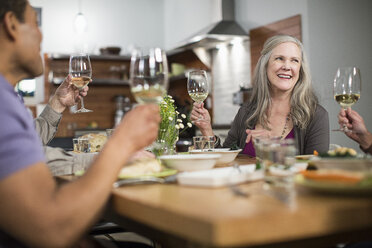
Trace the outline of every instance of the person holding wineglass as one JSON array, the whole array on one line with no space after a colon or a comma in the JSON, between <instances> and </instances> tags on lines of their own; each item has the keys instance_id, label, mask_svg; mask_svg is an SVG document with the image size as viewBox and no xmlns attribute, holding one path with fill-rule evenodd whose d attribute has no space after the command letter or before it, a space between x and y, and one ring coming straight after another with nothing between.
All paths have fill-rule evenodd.
<instances>
[{"instance_id":1,"label":"person holding wineglass","mask_svg":"<svg viewBox=\"0 0 372 248\"><path fill-rule=\"evenodd\" d=\"M372 154L372 133L368 131L363 119L359 114L359 113L353 110L350 107L345 110L343 107L338 114L338 121L340 125L340 128L346 128L352 132L344 132L347 136L355 141L359 144L361 149L366 153Z\"/></svg>"},{"instance_id":2,"label":"person holding wineglass","mask_svg":"<svg viewBox=\"0 0 372 248\"><path fill-rule=\"evenodd\" d=\"M54 136L57 131L59 123L66 108L76 105L81 98L87 95L89 89L88 85L81 90L77 89L71 82L71 75L68 75L56 90L54 95L50 99L48 103L45 107L41 114L34 120L36 129L42 141L43 145L47 145Z\"/></svg>"},{"instance_id":3,"label":"person holding wineglass","mask_svg":"<svg viewBox=\"0 0 372 248\"><path fill-rule=\"evenodd\" d=\"M255 153L252 137L259 136L279 137L282 139L295 138L298 154L313 154L314 150L321 152L329 151L329 124L327 110L320 106L313 90L309 68L302 43L294 37L286 35L278 35L270 38L266 41L255 69L252 84L253 90L250 100L242 105L234 119L223 146L232 148L237 146L243 149L242 153L255 157ZM202 108L203 104L194 103L193 109L191 113L191 119L205 136L210 136L214 135L208 110ZM215 136L215 147L221 146L219 137Z\"/></svg>"},{"instance_id":4,"label":"person holding wineglass","mask_svg":"<svg viewBox=\"0 0 372 248\"><path fill-rule=\"evenodd\" d=\"M159 108L156 104L141 105L129 112L122 121L83 177L72 182L59 186L47 168L41 142L35 129L34 123L26 108L13 89L20 80L27 78L33 78L42 74L43 70L43 65L40 53L40 47L42 36L38 26L36 13L27 0L1 0L0 5L0 113L2 119L0 126L0 191L0 198L4 199L0 205L0 247L74 247L79 242L91 225L97 221L111 193L113 184L116 180L119 172L133 154L147 146L156 138L160 121Z\"/></svg>"}]
</instances>

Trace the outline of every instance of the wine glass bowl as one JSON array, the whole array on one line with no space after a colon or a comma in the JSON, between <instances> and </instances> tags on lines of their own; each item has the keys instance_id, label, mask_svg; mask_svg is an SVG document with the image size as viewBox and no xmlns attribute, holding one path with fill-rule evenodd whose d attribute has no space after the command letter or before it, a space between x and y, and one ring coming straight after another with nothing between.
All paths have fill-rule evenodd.
<instances>
[{"instance_id":1,"label":"wine glass bowl","mask_svg":"<svg viewBox=\"0 0 372 248\"><path fill-rule=\"evenodd\" d=\"M201 103L207 98L209 91L208 79L207 78L206 71L202 70L198 70L200 71L193 71L189 72L188 77L187 88L189 96L197 103Z\"/></svg>"},{"instance_id":2,"label":"wine glass bowl","mask_svg":"<svg viewBox=\"0 0 372 248\"><path fill-rule=\"evenodd\" d=\"M333 92L334 98L339 105L346 110L346 109L354 104L359 100L361 91L361 81L360 70L355 67L342 67L337 70L334 80L333 88ZM334 131L352 132L344 124L343 128L334 130Z\"/></svg>"},{"instance_id":3,"label":"wine glass bowl","mask_svg":"<svg viewBox=\"0 0 372 248\"><path fill-rule=\"evenodd\" d=\"M72 55L70 56L69 65L69 73L71 76L71 83L80 91L91 82L92 72L90 59L88 54L75 54L77 55ZM85 109L84 104L83 97L81 97L81 108L76 111L75 113L93 112L91 111L93 110Z\"/></svg>"},{"instance_id":4,"label":"wine glass bowl","mask_svg":"<svg viewBox=\"0 0 372 248\"><path fill-rule=\"evenodd\" d=\"M160 103L165 95L168 84L168 67L167 58L165 52L159 48L152 48L148 50L142 50L138 49L133 51L131 58L130 73L130 77L129 84L130 82L131 91L137 102L141 104L152 103Z\"/></svg>"},{"instance_id":5,"label":"wine glass bowl","mask_svg":"<svg viewBox=\"0 0 372 248\"><path fill-rule=\"evenodd\" d=\"M206 71L202 70L198 70L196 71L190 71L188 75L187 88L189 96L196 102L200 104L206 99L209 93L209 87L207 75ZM200 117L199 118L198 120L202 120L204 118Z\"/></svg>"}]
</instances>

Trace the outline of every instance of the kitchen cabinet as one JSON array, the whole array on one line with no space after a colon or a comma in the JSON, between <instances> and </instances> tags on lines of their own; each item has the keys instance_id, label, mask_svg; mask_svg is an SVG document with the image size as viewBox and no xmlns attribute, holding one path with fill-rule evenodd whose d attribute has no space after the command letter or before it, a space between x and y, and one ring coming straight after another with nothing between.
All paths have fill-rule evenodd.
<instances>
[{"instance_id":1,"label":"kitchen cabinet","mask_svg":"<svg viewBox=\"0 0 372 248\"><path fill-rule=\"evenodd\" d=\"M113 127L116 108L115 100L116 96L121 95L128 97L133 104L135 101L130 91L129 84L129 76L130 56L106 55L91 55L91 61L93 74L92 81L89 85L89 90L88 94L84 99L85 106L94 112L88 113L73 114L67 109L63 114L56 137L71 137L75 135L75 131L83 129L102 130ZM45 67L44 78L44 85L45 103L47 103L60 84L68 74L68 70L69 56L61 54L44 54ZM187 78L184 72L175 76L171 76L169 80L168 94L174 98L179 111L187 114L191 110L192 104L192 99L188 96L186 84ZM209 71L208 67L204 65L192 51L172 51L167 54L170 69L172 63L178 63L184 65L186 69L203 69ZM209 99L208 109L212 109L212 101ZM212 95L208 96L211 100Z\"/></svg>"}]
</instances>

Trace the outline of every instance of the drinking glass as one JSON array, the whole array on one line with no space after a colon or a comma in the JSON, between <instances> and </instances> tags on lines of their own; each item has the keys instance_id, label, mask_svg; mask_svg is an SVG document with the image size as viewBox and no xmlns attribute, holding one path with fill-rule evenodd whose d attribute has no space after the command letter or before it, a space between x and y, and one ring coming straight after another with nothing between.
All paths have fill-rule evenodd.
<instances>
[{"instance_id":1,"label":"drinking glass","mask_svg":"<svg viewBox=\"0 0 372 248\"><path fill-rule=\"evenodd\" d=\"M214 136L194 136L193 139L194 148L195 150L206 151L214 149Z\"/></svg>"},{"instance_id":2,"label":"drinking glass","mask_svg":"<svg viewBox=\"0 0 372 248\"><path fill-rule=\"evenodd\" d=\"M81 91L86 85L88 85L91 80L92 74L91 64L90 59L88 54L75 54L77 55L72 55L70 56L69 65L69 74L71 74L72 78L71 82L74 85ZM81 108L74 112L75 113L93 112L93 111L85 108L84 105L83 97L81 97Z\"/></svg>"},{"instance_id":3,"label":"drinking glass","mask_svg":"<svg viewBox=\"0 0 372 248\"><path fill-rule=\"evenodd\" d=\"M89 144L89 139L83 138L74 138L73 141L73 151L79 153L88 153L91 151L90 142Z\"/></svg>"},{"instance_id":4,"label":"drinking glass","mask_svg":"<svg viewBox=\"0 0 372 248\"><path fill-rule=\"evenodd\" d=\"M294 139L279 139L277 137L261 140L261 152L260 154L262 161L264 169L264 178L265 182L273 186L288 187L293 186L293 177L295 173L292 167L295 163L296 148L295 147Z\"/></svg>"},{"instance_id":5,"label":"drinking glass","mask_svg":"<svg viewBox=\"0 0 372 248\"><path fill-rule=\"evenodd\" d=\"M130 73L130 77L129 84L130 82L131 91L135 98L137 102L141 104L152 103L160 103L166 93L167 88L168 84L168 67L167 58L165 52L159 48L151 48L147 50L143 49L138 49L134 50L131 57Z\"/></svg>"},{"instance_id":6,"label":"drinking glass","mask_svg":"<svg viewBox=\"0 0 372 248\"><path fill-rule=\"evenodd\" d=\"M344 67L342 68L338 68L334 79L333 90L334 97L337 103L339 103L342 108L346 109L351 106L359 100L361 91L361 81L360 70L356 67ZM348 129L346 125L343 125L343 127L339 129L331 130L334 131L353 132Z\"/></svg>"},{"instance_id":7,"label":"drinking glass","mask_svg":"<svg viewBox=\"0 0 372 248\"><path fill-rule=\"evenodd\" d=\"M151 48L149 49L136 49L132 52L130 68L130 77L129 82L132 93L136 100L140 104L158 104L162 101L164 96L165 96L168 85L168 64L165 52L159 48ZM154 141L150 149L157 155L164 153L167 148L164 142L160 142ZM158 137L163 130L159 129Z\"/></svg>"},{"instance_id":8,"label":"drinking glass","mask_svg":"<svg viewBox=\"0 0 372 248\"><path fill-rule=\"evenodd\" d=\"M208 79L207 76L206 71L202 70L198 70L196 71L190 71L188 75L187 88L189 96L196 102L200 104L207 98L209 91ZM199 116L198 120L202 120L204 118Z\"/></svg>"}]
</instances>

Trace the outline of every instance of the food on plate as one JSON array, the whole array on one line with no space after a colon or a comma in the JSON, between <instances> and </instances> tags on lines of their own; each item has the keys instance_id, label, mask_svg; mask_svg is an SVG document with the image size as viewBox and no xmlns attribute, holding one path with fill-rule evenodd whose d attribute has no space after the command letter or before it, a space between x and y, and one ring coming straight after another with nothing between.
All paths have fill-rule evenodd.
<instances>
[{"instance_id":1,"label":"food on plate","mask_svg":"<svg viewBox=\"0 0 372 248\"><path fill-rule=\"evenodd\" d=\"M366 176L361 172L349 171L337 169L324 169L320 170L306 170L301 172L305 179L313 180L315 181L330 182L334 182L352 184L357 184L361 182L364 178Z\"/></svg>"},{"instance_id":2,"label":"food on plate","mask_svg":"<svg viewBox=\"0 0 372 248\"><path fill-rule=\"evenodd\" d=\"M320 154L320 157L355 157L357 156L357 152L354 149L345 147L338 147L338 148L331 150L330 150L326 153L324 153Z\"/></svg>"},{"instance_id":3,"label":"food on plate","mask_svg":"<svg viewBox=\"0 0 372 248\"><path fill-rule=\"evenodd\" d=\"M107 139L106 135L97 133L89 133L80 137L80 138L84 138L89 140L90 147L90 151L93 152L100 152L107 140Z\"/></svg>"},{"instance_id":4,"label":"food on plate","mask_svg":"<svg viewBox=\"0 0 372 248\"><path fill-rule=\"evenodd\" d=\"M313 157L315 156L310 154L309 154L307 155L297 155L294 157L298 160L308 160L312 158Z\"/></svg>"},{"instance_id":5,"label":"food on plate","mask_svg":"<svg viewBox=\"0 0 372 248\"><path fill-rule=\"evenodd\" d=\"M153 158L141 158L143 159L138 159L128 164L124 167L121 169L120 174L119 172L120 177L137 177L149 175L162 171L162 167L158 160Z\"/></svg>"}]
</instances>

